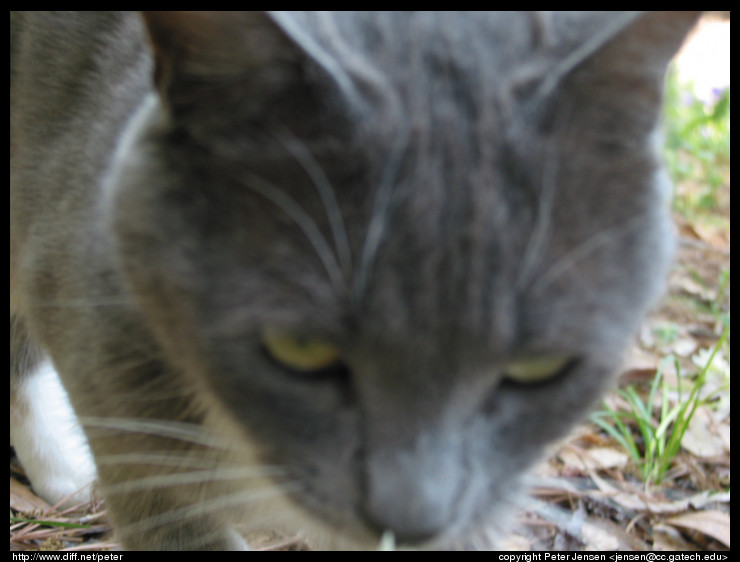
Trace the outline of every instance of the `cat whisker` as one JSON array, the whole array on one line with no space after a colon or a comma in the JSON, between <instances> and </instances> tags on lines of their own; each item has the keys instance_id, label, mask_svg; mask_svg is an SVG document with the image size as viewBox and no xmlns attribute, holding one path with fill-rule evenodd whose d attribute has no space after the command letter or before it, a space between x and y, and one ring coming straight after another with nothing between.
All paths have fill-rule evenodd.
<instances>
[{"instance_id":1,"label":"cat whisker","mask_svg":"<svg viewBox=\"0 0 740 562\"><path fill-rule=\"evenodd\" d=\"M130 373L149 371L155 372L161 368L162 358L151 350L140 345L129 339L129 349L117 356L112 354L106 358L107 362L106 369L114 376L126 377ZM128 390L121 389L118 394L118 398L122 401L131 400L139 402L151 402L174 399L186 399L192 392L184 388L165 384L156 377L147 377L138 382L136 387ZM87 376L94 377L98 369L96 366Z\"/></svg>"},{"instance_id":2,"label":"cat whisker","mask_svg":"<svg viewBox=\"0 0 740 562\"><path fill-rule=\"evenodd\" d=\"M194 503L163 512L129 524L118 529L123 536L137 534L155 528L193 519L200 519L206 514L211 514L231 508L246 506L250 504L283 496L287 493L295 492L301 489L300 484L287 482L280 485L263 486L259 488L243 490L237 493L227 493L206 499L201 499Z\"/></svg>"},{"instance_id":3,"label":"cat whisker","mask_svg":"<svg viewBox=\"0 0 740 562\"><path fill-rule=\"evenodd\" d=\"M221 467L214 469L203 470L191 472L181 472L158 475L129 480L106 487L107 494L124 494L137 491L186 485L219 482L230 480L243 480L251 478L263 478L270 475L271 471L268 467L237 467L227 468ZM285 471L274 467L273 476L284 475Z\"/></svg>"},{"instance_id":4,"label":"cat whisker","mask_svg":"<svg viewBox=\"0 0 740 562\"><path fill-rule=\"evenodd\" d=\"M542 188L538 202L534 228L528 239L516 285L520 291L530 282L534 269L541 258L550 230L552 212L556 190L558 166L557 148L550 144L548 148L543 168L541 184Z\"/></svg>"},{"instance_id":5,"label":"cat whisker","mask_svg":"<svg viewBox=\"0 0 740 562\"><path fill-rule=\"evenodd\" d=\"M580 244L567 253L552 265L544 274L539 277L532 287L534 293L541 292L551 285L556 279L565 274L577 264L599 249L613 243L617 239L630 234L646 220L640 215L629 220L604 230Z\"/></svg>"},{"instance_id":6,"label":"cat whisker","mask_svg":"<svg viewBox=\"0 0 740 562\"><path fill-rule=\"evenodd\" d=\"M135 418L97 417L86 416L80 418L80 423L86 428L109 430L117 432L148 434L203 446L208 448L230 450L234 443L204 430L202 425L165 420L147 420Z\"/></svg>"},{"instance_id":7,"label":"cat whisker","mask_svg":"<svg viewBox=\"0 0 740 562\"><path fill-rule=\"evenodd\" d=\"M175 451L162 453L141 452L118 454L109 454L98 457L98 464L105 465L115 465L129 464L184 468L200 470L213 470L214 455L198 453L192 451L184 452ZM285 470L275 465L263 465L259 464L246 470L266 469L259 474L274 476L283 474Z\"/></svg>"},{"instance_id":8,"label":"cat whisker","mask_svg":"<svg viewBox=\"0 0 740 562\"><path fill-rule=\"evenodd\" d=\"M301 166L313 183L321 199L328 218L340 264L347 277L352 273L352 258L349 240L342 213L337 200L334 188L324 171L303 142L286 129L278 137L279 141Z\"/></svg>"},{"instance_id":9,"label":"cat whisker","mask_svg":"<svg viewBox=\"0 0 740 562\"><path fill-rule=\"evenodd\" d=\"M352 289L351 300L354 306L358 305L362 298L367 287L377 253L384 235L386 225L389 219L391 212L392 195L405 153L410 140L410 124L399 120L402 124L388 155L377 190L370 219L367 229L358 268Z\"/></svg>"},{"instance_id":10,"label":"cat whisker","mask_svg":"<svg viewBox=\"0 0 740 562\"><path fill-rule=\"evenodd\" d=\"M31 306L35 308L90 308L109 307L128 306L133 303L132 299L128 297L106 297L94 298L87 297L76 299L66 299L57 301L53 300L38 300L33 302Z\"/></svg>"},{"instance_id":11,"label":"cat whisker","mask_svg":"<svg viewBox=\"0 0 740 562\"><path fill-rule=\"evenodd\" d=\"M340 295L346 287L341 268L322 233L316 223L300 204L283 190L271 182L255 174L247 174L243 179L249 188L269 200L284 212L295 222L308 238L325 268L332 284Z\"/></svg>"}]
</instances>

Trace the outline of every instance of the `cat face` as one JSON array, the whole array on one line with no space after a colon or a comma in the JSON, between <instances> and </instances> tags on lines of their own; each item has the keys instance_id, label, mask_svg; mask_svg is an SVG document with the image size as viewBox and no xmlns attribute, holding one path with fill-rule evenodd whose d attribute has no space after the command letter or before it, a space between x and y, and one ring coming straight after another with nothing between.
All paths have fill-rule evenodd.
<instances>
[{"instance_id":1,"label":"cat face","mask_svg":"<svg viewBox=\"0 0 740 562\"><path fill-rule=\"evenodd\" d=\"M216 18L208 24L224 32L213 43L154 14L147 19L155 46L159 93L142 111L113 173L109 214L126 276L167 359L200 394L204 407L257 443L261 460L281 467L292 499L305 510L356 536L389 529L405 543L436 539L447 545L491 524L517 488L520 476L550 441L566 432L605 388L645 307L657 295L669 261L671 236L653 135L666 56L643 61L636 50L659 49L649 21L628 19L615 29L597 19L575 34L573 19L552 19L547 29L525 16L452 17L442 25L420 16L396 15L384 22L348 15L340 33L319 16L248 18L259 51L233 51L236 25ZM184 49L186 38L205 48ZM596 36L585 52L577 48Z\"/></svg>"}]
</instances>

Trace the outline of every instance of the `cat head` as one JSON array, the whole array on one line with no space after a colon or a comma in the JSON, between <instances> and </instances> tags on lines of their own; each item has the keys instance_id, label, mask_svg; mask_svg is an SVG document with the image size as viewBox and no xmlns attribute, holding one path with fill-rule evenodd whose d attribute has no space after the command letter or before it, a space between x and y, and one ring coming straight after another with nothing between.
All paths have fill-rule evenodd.
<instances>
[{"instance_id":1,"label":"cat head","mask_svg":"<svg viewBox=\"0 0 740 562\"><path fill-rule=\"evenodd\" d=\"M132 123L115 175L110 215L122 264L141 311L168 358L212 408L219 409L256 441L265 460L282 465L299 489L290 496L306 510L351 533L393 531L401 541L455 540L486 524L512 494L523 470L589 408L607 383L644 310L661 290L671 251L671 228L665 204L667 186L657 158L656 130L665 68L696 17L693 13L412 14L160 13L145 15L155 57L155 92Z\"/></svg>"}]
</instances>

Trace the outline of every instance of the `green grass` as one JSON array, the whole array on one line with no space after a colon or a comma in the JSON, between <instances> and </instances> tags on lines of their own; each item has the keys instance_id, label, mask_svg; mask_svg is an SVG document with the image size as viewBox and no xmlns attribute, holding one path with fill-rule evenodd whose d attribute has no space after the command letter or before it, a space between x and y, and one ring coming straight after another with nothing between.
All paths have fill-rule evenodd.
<instances>
[{"instance_id":1,"label":"green grass","mask_svg":"<svg viewBox=\"0 0 740 562\"><path fill-rule=\"evenodd\" d=\"M683 188L675 192L674 208L691 220L698 214L711 214L729 211L729 199L725 200L723 186L729 185L730 154L730 88L715 92L712 100L701 100L694 95L691 84L680 84L676 72L669 72L667 83L664 117L665 147L665 160L674 183Z\"/></svg>"},{"instance_id":2,"label":"green grass","mask_svg":"<svg viewBox=\"0 0 740 562\"><path fill-rule=\"evenodd\" d=\"M592 413L591 420L622 445L639 468L643 480L647 483L660 484L665 476L681 446L681 441L698 406L709 403L714 396L701 398L704 385L715 358L721 352L729 361L729 345L726 345L731 328L728 321L722 334L695 380L688 395L684 395L682 389L682 373L677 359L670 355L663 360L652 382L647 400L643 400L633 385L616 391L627 403L632 411L625 412L617 411L602 401L603 410ZM670 389L663 372L672 363L676 367L678 402L672 405L669 396ZM634 425L640 439L635 438ZM729 379L727 386L720 391L729 390ZM658 411L654 417L654 409Z\"/></svg>"},{"instance_id":3,"label":"green grass","mask_svg":"<svg viewBox=\"0 0 740 562\"><path fill-rule=\"evenodd\" d=\"M10 516L10 522L13 523L22 522L40 525L63 528L64 529L93 529L94 525L88 524L71 523L62 521L42 520L22 517Z\"/></svg>"}]
</instances>

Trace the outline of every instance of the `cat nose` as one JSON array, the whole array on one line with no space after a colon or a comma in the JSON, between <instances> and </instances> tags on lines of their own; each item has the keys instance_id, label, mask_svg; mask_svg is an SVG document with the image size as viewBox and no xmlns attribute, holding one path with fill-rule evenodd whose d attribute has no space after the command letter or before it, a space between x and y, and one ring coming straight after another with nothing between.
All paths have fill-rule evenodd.
<instances>
[{"instance_id":1,"label":"cat nose","mask_svg":"<svg viewBox=\"0 0 740 562\"><path fill-rule=\"evenodd\" d=\"M398 544L416 544L430 540L438 536L457 522L459 499L463 493L463 470L452 451L437 450L437 454L429 450L410 453L397 453L390 458L386 455L368 459L365 487L364 514L368 523L379 532L392 531Z\"/></svg>"}]
</instances>

